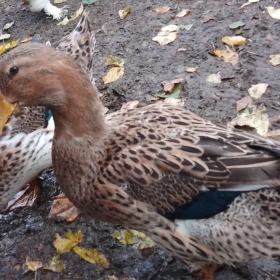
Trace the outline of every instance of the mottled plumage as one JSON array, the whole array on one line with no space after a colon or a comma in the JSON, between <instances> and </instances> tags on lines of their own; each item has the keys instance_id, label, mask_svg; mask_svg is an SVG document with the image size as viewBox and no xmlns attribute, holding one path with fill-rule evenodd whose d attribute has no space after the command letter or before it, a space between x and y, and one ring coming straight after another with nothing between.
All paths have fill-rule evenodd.
<instances>
[{"instance_id":1,"label":"mottled plumage","mask_svg":"<svg viewBox=\"0 0 280 280\"><path fill-rule=\"evenodd\" d=\"M15 194L26 184L42 171L52 165L51 155L52 143L54 129L53 120L48 117L49 110L42 106L34 107L23 107L14 115L10 119L0 134L0 209L2 209ZM92 62L95 43L95 37L90 28L87 11L85 11L77 25L73 31L56 44L58 50L60 50L75 59L91 79L92 76Z\"/></svg>"},{"instance_id":2,"label":"mottled plumage","mask_svg":"<svg viewBox=\"0 0 280 280\"><path fill-rule=\"evenodd\" d=\"M217 125L181 108L170 105L150 105L146 107L130 109L103 116L97 90L80 68L72 59L65 55L42 45L30 45L11 52L10 57L0 64L0 80L5 80L12 66L18 66L19 72L10 79L10 88L0 81L0 89L8 102L31 106L38 104L49 107L52 111L55 123L55 131L52 154L54 171L57 179L66 196L83 212L97 219L127 226L145 233L166 250L186 261L192 261L200 264L215 263L220 264L272 256L280 254L280 192L279 187L280 143L244 132ZM203 199L208 202L209 210L218 203L221 207L210 214L202 212L199 220L195 215L204 204ZM37 81L36 86L24 88L28 76ZM48 85L42 75L42 71L49 73L52 86ZM182 219L185 213L189 219ZM37 85L44 91L36 90ZM199 210L192 211L191 206ZM22 66L26 72L21 72Z\"/></svg>"}]
</instances>

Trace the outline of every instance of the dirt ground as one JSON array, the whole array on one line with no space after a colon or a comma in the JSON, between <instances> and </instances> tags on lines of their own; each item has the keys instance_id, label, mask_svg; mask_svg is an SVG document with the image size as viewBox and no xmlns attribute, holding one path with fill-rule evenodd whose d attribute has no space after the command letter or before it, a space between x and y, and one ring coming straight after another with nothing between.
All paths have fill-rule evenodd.
<instances>
[{"instance_id":1,"label":"dirt ground","mask_svg":"<svg viewBox=\"0 0 280 280\"><path fill-rule=\"evenodd\" d=\"M269 55L280 53L279 35L280 31L280 21L271 18L266 11L265 6L280 8L279 1L266 0L256 4L252 4L243 10L239 8L246 0L209 0L205 1L167 0L147 0L143 1L123 0L116 1L106 0L99 0L89 7L91 22L93 30L99 31L96 35L97 42L95 54L95 65L94 74L98 88L102 94L104 104L112 111L119 109L122 103L133 100L138 100L143 104L149 103L151 95L162 90L161 81L184 77L186 81L181 97L186 100L186 107L199 115L215 122L224 124L236 116L236 101L248 95L248 89L252 84L263 83L270 84L267 93L253 103L257 105L265 104L270 120L270 130L280 129L279 114L279 89L280 67L273 67L269 61ZM75 279L104 279L111 275L127 279L161 279L166 280L197 279L187 275L188 271L187 265L156 248L153 254L144 254L130 247L122 245L111 237L114 228L108 224L96 222L86 217L79 217L74 223L60 222L48 219L48 213L52 203L52 197L60 193L52 172L47 170L41 177L42 191L34 207L3 214L0 218L0 279L10 280L15 279L50 279L54 280ZM9 30L13 39L20 39L39 34L43 42L48 40L54 42L71 31L77 22L77 19L65 26L57 26L57 22L47 17L44 13L34 14L16 0L0 0L0 27L14 20L16 24ZM47 263L56 253L53 243L55 233L63 234L70 230L74 232L80 230L85 234L82 246L96 249L104 253L110 261L110 269L105 269L84 261L74 253L63 254L60 259L67 265L65 271L61 274L45 270L23 274L21 267L27 256ZM280 279L280 262L276 260L259 260L244 264L239 264L234 267L223 267L216 274L216 280L250 280ZM233 66L211 55L212 47L223 48L221 37L229 35L240 35L251 39L246 45L238 48L239 63ZM123 78L107 86L102 83L102 78L108 69L104 62L107 55L119 56L125 60L125 73ZM176 41L166 46L161 46L152 40L161 27L172 23L181 25L194 24L191 30L180 30ZM223 82L214 85L206 82L206 77L210 74L220 72ZM131 12L124 21L119 19L118 10L131 6ZM230 23L242 20L246 24L243 28L234 30L229 29ZM66 0L71 12L78 9L80 1ZM187 17L175 18L176 13L186 8L192 10ZM153 9L167 5L171 10L165 14L157 14ZM186 67L199 67L197 73L186 73ZM214 19L203 23L206 16ZM180 53L177 49L187 49Z\"/></svg>"}]
</instances>

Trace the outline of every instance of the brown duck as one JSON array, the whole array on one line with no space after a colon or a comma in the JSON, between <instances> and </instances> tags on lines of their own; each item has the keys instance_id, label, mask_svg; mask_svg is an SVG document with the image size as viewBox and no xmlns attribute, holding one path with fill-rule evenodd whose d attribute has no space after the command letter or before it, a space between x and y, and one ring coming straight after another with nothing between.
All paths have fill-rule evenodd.
<instances>
[{"instance_id":1,"label":"brown duck","mask_svg":"<svg viewBox=\"0 0 280 280\"><path fill-rule=\"evenodd\" d=\"M13 50L0 64L0 91L8 102L26 106L46 106L52 111L55 124L55 130L52 153L54 170L58 181L65 194L80 210L96 219L113 223L121 224L146 233L159 245L185 261L205 265L211 263L219 264L245 261L258 258L280 255L280 191L279 187L280 143L247 133L214 124L180 108L169 105L151 105L146 107L117 112L104 117L97 90L79 65L69 56L47 46L39 44L28 44Z\"/></svg>"}]
</instances>

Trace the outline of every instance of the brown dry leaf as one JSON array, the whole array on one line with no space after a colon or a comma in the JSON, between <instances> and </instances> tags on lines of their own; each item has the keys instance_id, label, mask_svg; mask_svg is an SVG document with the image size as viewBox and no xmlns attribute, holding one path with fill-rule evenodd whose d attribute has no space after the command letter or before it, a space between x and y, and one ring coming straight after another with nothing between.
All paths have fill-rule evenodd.
<instances>
[{"instance_id":1,"label":"brown dry leaf","mask_svg":"<svg viewBox=\"0 0 280 280\"><path fill-rule=\"evenodd\" d=\"M123 230L119 231L115 231L112 235L113 238L117 240L121 243L125 245L130 245L134 248L140 250L147 248L151 248L155 246L155 243L149 237L142 233L138 231L134 230Z\"/></svg>"},{"instance_id":2,"label":"brown dry leaf","mask_svg":"<svg viewBox=\"0 0 280 280\"><path fill-rule=\"evenodd\" d=\"M233 46L239 46L243 45L247 43L247 39L242 36L226 36L222 38L222 42L228 45Z\"/></svg>"},{"instance_id":3,"label":"brown dry leaf","mask_svg":"<svg viewBox=\"0 0 280 280\"><path fill-rule=\"evenodd\" d=\"M218 84L221 83L221 77L219 73L215 74L211 74L207 77L206 81L214 84Z\"/></svg>"},{"instance_id":4,"label":"brown dry leaf","mask_svg":"<svg viewBox=\"0 0 280 280\"><path fill-rule=\"evenodd\" d=\"M48 265L47 265L42 268L46 270L52 270L50 271L61 273L65 268L65 266L63 262L59 260L59 255L55 256L48 262Z\"/></svg>"},{"instance_id":5,"label":"brown dry leaf","mask_svg":"<svg viewBox=\"0 0 280 280\"><path fill-rule=\"evenodd\" d=\"M233 51L227 46L226 45L226 50L221 50L217 49L214 51L213 52L217 57L221 58L227 63L231 63L232 65L236 65L238 62L239 58L238 53L237 53Z\"/></svg>"},{"instance_id":6,"label":"brown dry leaf","mask_svg":"<svg viewBox=\"0 0 280 280\"><path fill-rule=\"evenodd\" d=\"M26 207L31 207L34 205L39 193L39 188L37 184L36 184L31 183L27 185L10 200L7 206L7 210L12 211L19 208Z\"/></svg>"},{"instance_id":7,"label":"brown dry leaf","mask_svg":"<svg viewBox=\"0 0 280 280\"><path fill-rule=\"evenodd\" d=\"M162 84L164 87L164 92L169 93L171 93L173 90L176 84L180 84L185 81L183 80L185 79L180 78L179 79L175 79L170 81L163 81Z\"/></svg>"},{"instance_id":8,"label":"brown dry leaf","mask_svg":"<svg viewBox=\"0 0 280 280\"><path fill-rule=\"evenodd\" d=\"M78 232L74 234L70 232L67 232L65 236L66 238L61 237L60 235L56 233L55 235L56 239L53 244L59 254L70 252L72 248L78 245L82 241L83 237L83 233L79 231L80 232Z\"/></svg>"},{"instance_id":9,"label":"brown dry leaf","mask_svg":"<svg viewBox=\"0 0 280 280\"><path fill-rule=\"evenodd\" d=\"M59 196L55 197L50 211L48 217L49 218L58 218L64 220L66 220L68 222L73 222L78 216L80 212L79 211L69 200L64 194L60 194Z\"/></svg>"},{"instance_id":10,"label":"brown dry leaf","mask_svg":"<svg viewBox=\"0 0 280 280\"><path fill-rule=\"evenodd\" d=\"M274 66L280 65L280 54L276 54L278 55L270 55L270 63Z\"/></svg>"},{"instance_id":11,"label":"brown dry leaf","mask_svg":"<svg viewBox=\"0 0 280 280\"><path fill-rule=\"evenodd\" d=\"M268 132L269 123L269 119L267 113L266 108L262 103L258 108L256 105L250 104L242 111L237 114L237 115L238 116L228 123L228 126L232 127L237 126L242 127L242 126L256 129L257 133L262 136L266 136Z\"/></svg>"},{"instance_id":12,"label":"brown dry leaf","mask_svg":"<svg viewBox=\"0 0 280 280\"><path fill-rule=\"evenodd\" d=\"M280 19L280 9L275 9L274 7L270 6L268 8L267 6L267 11L270 16L275 19Z\"/></svg>"},{"instance_id":13,"label":"brown dry leaf","mask_svg":"<svg viewBox=\"0 0 280 280\"><path fill-rule=\"evenodd\" d=\"M123 110L125 111L133 109L138 107L139 102L138 100L134 100L134 101L127 102L123 104L122 105L121 109L119 110Z\"/></svg>"},{"instance_id":14,"label":"brown dry leaf","mask_svg":"<svg viewBox=\"0 0 280 280\"><path fill-rule=\"evenodd\" d=\"M253 100L250 96L247 96L237 101L236 104L237 110L238 112L244 109L250 104L251 104Z\"/></svg>"},{"instance_id":15,"label":"brown dry leaf","mask_svg":"<svg viewBox=\"0 0 280 280\"><path fill-rule=\"evenodd\" d=\"M123 10L119 10L119 12L118 12L121 19L123 19L131 12L131 8L129 7L128 7Z\"/></svg>"},{"instance_id":16,"label":"brown dry leaf","mask_svg":"<svg viewBox=\"0 0 280 280\"><path fill-rule=\"evenodd\" d=\"M85 249L81 248L78 246L77 246L73 248L73 251L88 262L94 264L96 264L105 268L109 268L110 265L109 262L105 256L101 253L95 250L91 249Z\"/></svg>"},{"instance_id":17,"label":"brown dry leaf","mask_svg":"<svg viewBox=\"0 0 280 280\"><path fill-rule=\"evenodd\" d=\"M152 40L157 42L161 45L166 45L176 40L177 36L177 31L178 33L179 27L176 25L167 25L169 26L162 27L160 31L157 36L152 39Z\"/></svg>"},{"instance_id":18,"label":"brown dry leaf","mask_svg":"<svg viewBox=\"0 0 280 280\"><path fill-rule=\"evenodd\" d=\"M20 43L26 43L31 41L32 39L32 37L27 37L29 38L26 38L20 41Z\"/></svg>"},{"instance_id":19,"label":"brown dry leaf","mask_svg":"<svg viewBox=\"0 0 280 280\"><path fill-rule=\"evenodd\" d=\"M114 67L110 69L107 73L102 79L103 79L104 84L106 84L114 82L119 79L124 75L124 68L122 67Z\"/></svg>"},{"instance_id":20,"label":"brown dry leaf","mask_svg":"<svg viewBox=\"0 0 280 280\"><path fill-rule=\"evenodd\" d=\"M185 16L189 14L190 12L190 10L189 9L185 9L183 10L176 15L175 17L180 18Z\"/></svg>"},{"instance_id":21,"label":"brown dry leaf","mask_svg":"<svg viewBox=\"0 0 280 280\"><path fill-rule=\"evenodd\" d=\"M279 129L277 130L276 130L268 132L266 136L270 138L272 138L278 141L280 141L280 129Z\"/></svg>"},{"instance_id":22,"label":"brown dry leaf","mask_svg":"<svg viewBox=\"0 0 280 280\"><path fill-rule=\"evenodd\" d=\"M248 90L248 91L251 97L255 99L258 99L265 93L268 86L268 84L264 83L258 83L260 84L252 85Z\"/></svg>"},{"instance_id":23,"label":"brown dry leaf","mask_svg":"<svg viewBox=\"0 0 280 280\"><path fill-rule=\"evenodd\" d=\"M169 11L170 9L170 7L159 7L161 8L157 8L156 7L155 12L159 14L163 14Z\"/></svg>"},{"instance_id":24,"label":"brown dry leaf","mask_svg":"<svg viewBox=\"0 0 280 280\"><path fill-rule=\"evenodd\" d=\"M0 55L1 55L5 53L9 50L16 47L19 41L18 40L16 41L12 41L8 43L6 43L0 46Z\"/></svg>"},{"instance_id":25,"label":"brown dry leaf","mask_svg":"<svg viewBox=\"0 0 280 280\"><path fill-rule=\"evenodd\" d=\"M26 261L23 265L23 269L24 273L27 273L28 271L32 271L34 272L43 267L43 265L42 261L38 260L32 260L28 257L26 257Z\"/></svg>"}]
</instances>

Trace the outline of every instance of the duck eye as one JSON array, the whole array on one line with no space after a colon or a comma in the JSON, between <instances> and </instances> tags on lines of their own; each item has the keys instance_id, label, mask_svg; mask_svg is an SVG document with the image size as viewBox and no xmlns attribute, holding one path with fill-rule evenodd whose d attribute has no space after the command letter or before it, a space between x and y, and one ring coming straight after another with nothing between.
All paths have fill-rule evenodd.
<instances>
[{"instance_id":1,"label":"duck eye","mask_svg":"<svg viewBox=\"0 0 280 280\"><path fill-rule=\"evenodd\" d=\"M10 68L10 74L14 75L18 73L19 72L19 68L16 66L14 66Z\"/></svg>"}]
</instances>

